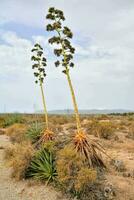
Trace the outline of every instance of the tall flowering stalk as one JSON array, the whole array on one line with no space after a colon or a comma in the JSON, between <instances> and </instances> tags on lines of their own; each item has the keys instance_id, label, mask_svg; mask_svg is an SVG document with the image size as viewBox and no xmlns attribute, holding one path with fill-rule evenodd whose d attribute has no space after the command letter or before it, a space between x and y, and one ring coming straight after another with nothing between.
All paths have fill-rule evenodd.
<instances>
[{"instance_id":1,"label":"tall flowering stalk","mask_svg":"<svg viewBox=\"0 0 134 200\"><path fill-rule=\"evenodd\" d=\"M35 79L36 77L35 83L40 85L41 92L42 98L43 107L45 116L46 129L43 135L39 141L40 142L44 142L46 140L52 140L53 136L53 132L49 130L48 116L47 111L45 98L43 86L44 80L46 76L46 73L45 68L47 65L47 61L43 54L43 49L40 44L35 43L34 47L31 51L33 52L33 54L31 58L32 61L34 62L32 66L32 69L34 69L34 73Z\"/></svg>"},{"instance_id":2,"label":"tall flowering stalk","mask_svg":"<svg viewBox=\"0 0 134 200\"><path fill-rule=\"evenodd\" d=\"M74 139L74 145L77 151L84 155L87 161L88 160L89 161L89 165L92 166L104 166L104 164L102 160L100 154L99 156L98 151L103 151L100 145L99 145L94 142L90 142L88 141L88 137L81 127L80 118L74 90L70 76L70 68L74 68L74 63L72 62L73 56L75 52L75 48L71 45L70 39L72 39L73 35L71 31L67 26L63 26L63 21L65 21L65 19L63 11L54 8L54 7L50 7L48 11L46 18L52 22L46 26L46 30L50 32L55 32L56 35L49 39L49 43L57 45L57 48L54 49L54 53L59 59L54 63L57 68L60 64L63 68L62 72L66 75L66 76L69 86L71 93L74 109L76 119L76 123L77 129Z\"/></svg>"}]
</instances>

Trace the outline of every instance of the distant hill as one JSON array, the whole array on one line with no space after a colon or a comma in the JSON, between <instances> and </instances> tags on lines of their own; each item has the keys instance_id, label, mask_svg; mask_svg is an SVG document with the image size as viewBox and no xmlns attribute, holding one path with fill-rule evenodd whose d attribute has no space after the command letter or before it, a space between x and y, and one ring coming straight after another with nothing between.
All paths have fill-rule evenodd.
<instances>
[{"instance_id":1,"label":"distant hill","mask_svg":"<svg viewBox=\"0 0 134 200\"><path fill-rule=\"evenodd\" d=\"M134 112L133 110L119 109L101 109L103 110L99 109L87 109L83 110L83 109L81 110L80 108L79 113L82 114L103 114L118 113L125 113ZM53 110L49 111L49 114L73 114L74 112L74 111L70 109L67 109L63 110ZM41 113L43 112L38 112Z\"/></svg>"}]
</instances>

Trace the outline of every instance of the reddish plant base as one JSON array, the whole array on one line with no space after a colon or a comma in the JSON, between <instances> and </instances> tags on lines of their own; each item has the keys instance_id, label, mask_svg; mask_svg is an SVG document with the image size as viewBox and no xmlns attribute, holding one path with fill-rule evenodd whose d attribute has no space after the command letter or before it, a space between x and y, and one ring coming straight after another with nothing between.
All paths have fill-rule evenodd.
<instances>
[{"instance_id":1,"label":"reddish plant base","mask_svg":"<svg viewBox=\"0 0 134 200\"><path fill-rule=\"evenodd\" d=\"M44 143L48 141L52 141L54 138L54 132L48 129L46 129L44 133L37 143L34 145L37 146Z\"/></svg>"},{"instance_id":2,"label":"reddish plant base","mask_svg":"<svg viewBox=\"0 0 134 200\"><path fill-rule=\"evenodd\" d=\"M102 159L101 154L101 153L106 154L104 150L98 142L97 144L97 142L90 139L88 137L85 132L81 131L79 132L77 132L74 138L74 144L76 151L80 153L83 157L84 156L85 159L88 163L90 168L91 167L97 167L106 168L106 167Z\"/></svg>"}]
</instances>

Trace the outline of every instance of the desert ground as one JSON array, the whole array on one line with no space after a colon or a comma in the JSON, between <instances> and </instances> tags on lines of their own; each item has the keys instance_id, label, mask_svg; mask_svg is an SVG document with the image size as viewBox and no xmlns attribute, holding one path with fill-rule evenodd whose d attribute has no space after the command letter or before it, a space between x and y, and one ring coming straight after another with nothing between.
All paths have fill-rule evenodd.
<instances>
[{"instance_id":1,"label":"desert ground","mask_svg":"<svg viewBox=\"0 0 134 200\"><path fill-rule=\"evenodd\" d=\"M101 155L106 165L106 169L99 171L99 177L92 183L88 182L88 189L81 197L75 196L66 191L63 191L53 183L47 185L44 181L31 178L29 179L25 178L25 170L24 165L26 165L24 155L29 155L34 154L34 142L40 137L34 131L34 124L39 124L43 127L45 127L43 115L34 115L7 114L5 115L0 115L0 200L32 200L36 199L41 200L56 200L60 199L64 200L75 199L79 198L83 200L93 199L97 200L108 200L112 199L119 200L134 200L134 114L100 115L81 115L82 129L88 133L89 139L98 142L105 150L105 154ZM62 149L68 143L72 140L72 137L76 129L73 116L57 115L49 115L51 130L54 132L58 148ZM28 140L25 136L29 134L30 136ZM32 132L28 131L31 127L32 126ZM15 153L13 155L13 149Z\"/></svg>"}]
</instances>

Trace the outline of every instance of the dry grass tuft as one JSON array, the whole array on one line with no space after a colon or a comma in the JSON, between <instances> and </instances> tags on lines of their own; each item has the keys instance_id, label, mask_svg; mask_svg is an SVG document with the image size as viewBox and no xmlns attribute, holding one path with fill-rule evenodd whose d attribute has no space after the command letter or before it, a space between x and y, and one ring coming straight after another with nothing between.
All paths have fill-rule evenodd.
<instances>
[{"instance_id":1,"label":"dry grass tuft","mask_svg":"<svg viewBox=\"0 0 134 200\"><path fill-rule=\"evenodd\" d=\"M15 142L20 143L24 141L25 139L25 133L27 129L26 125L22 124L13 124L15 125L11 125L8 129L7 127L6 134L7 135L9 136L11 141L14 143Z\"/></svg>"},{"instance_id":2,"label":"dry grass tuft","mask_svg":"<svg viewBox=\"0 0 134 200\"><path fill-rule=\"evenodd\" d=\"M95 182L97 178L97 172L94 170L87 167L82 167L78 173L75 184L75 190L80 192L80 191L84 190L85 187L90 184Z\"/></svg>"},{"instance_id":3,"label":"dry grass tuft","mask_svg":"<svg viewBox=\"0 0 134 200\"><path fill-rule=\"evenodd\" d=\"M57 172L58 176L57 178L61 186L62 190L63 190L68 193L72 193L76 195L79 193L84 192L86 187L95 182L97 178L97 174L96 170L90 168L83 162L84 160L84 158L82 157L77 153L72 145L68 145L58 152L56 163Z\"/></svg>"},{"instance_id":4,"label":"dry grass tuft","mask_svg":"<svg viewBox=\"0 0 134 200\"><path fill-rule=\"evenodd\" d=\"M28 167L32 157L34 154L34 150L32 146L29 142L24 142L24 143L12 145L9 147L5 149L5 158L9 163L9 165L12 169L12 174L11 176L15 178L17 180L23 179L25 176L25 172Z\"/></svg>"},{"instance_id":5,"label":"dry grass tuft","mask_svg":"<svg viewBox=\"0 0 134 200\"><path fill-rule=\"evenodd\" d=\"M115 126L113 123L105 120L98 121L94 120L87 126L89 127L87 127L89 132L97 137L107 139L112 139L110 138L114 137L114 132L116 127Z\"/></svg>"},{"instance_id":6,"label":"dry grass tuft","mask_svg":"<svg viewBox=\"0 0 134 200\"><path fill-rule=\"evenodd\" d=\"M129 132L127 136L129 138L134 140L134 123L130 125L132 126L129 127Z\"/></svg>"},{"instance_id":7,"label":"dry grass tuft","mask_svg":"<svg viewBox=\"0 0 134 200\"><path fill-rule=\"evenodd\" d=\"M67 187L75 181L77 174L78 170L80 170L82 166L82 159L80 157L71 145L67 145L69 146L66 146L58 152L57 157L56 165L57 169L58 177L59 182L66 188Z\"/></svg>"}]
</instances>

